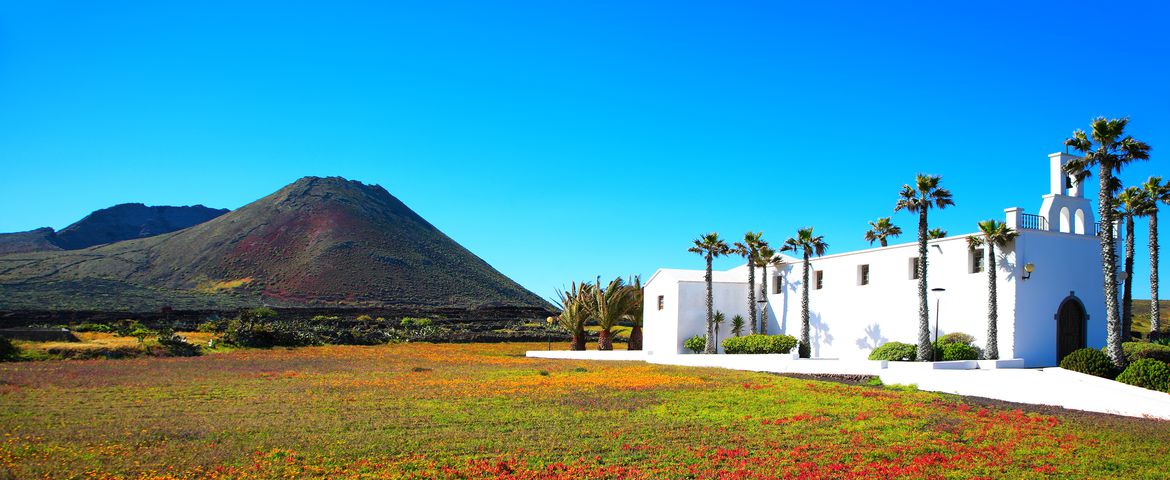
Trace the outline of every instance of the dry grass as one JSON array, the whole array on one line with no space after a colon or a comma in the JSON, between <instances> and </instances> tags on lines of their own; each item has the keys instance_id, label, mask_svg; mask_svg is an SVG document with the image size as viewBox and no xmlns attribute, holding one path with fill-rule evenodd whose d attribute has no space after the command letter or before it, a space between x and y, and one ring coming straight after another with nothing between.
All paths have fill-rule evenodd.
<instances>
[{"instance_id":1,"label":"dry grass","mask_svg":"<svg viewBox=\"0 0 1170 480\"><path fill-rule=\"evenodd\" d=\"M191 358L153 358L0 364L0 477L8 470L17 478L950 478L1157 477L1163 475L1170 448L1170 430L1164 422L1071 414L1042 415L967 403L953 396L819 382L746 372L653 365L637 362L565 361L523 358L523 350L544 348L545 344L411 344L369 347L341 346L242 351Z\"/></svg>"}]
</instances>

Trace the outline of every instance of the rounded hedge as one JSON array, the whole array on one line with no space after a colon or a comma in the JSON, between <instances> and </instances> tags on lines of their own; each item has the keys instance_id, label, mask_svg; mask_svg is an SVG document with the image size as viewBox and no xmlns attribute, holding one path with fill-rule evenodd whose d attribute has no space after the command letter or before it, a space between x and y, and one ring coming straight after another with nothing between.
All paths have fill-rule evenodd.
<instances>
[{"instance_id":1,"label":"rounded hedge","mask_svg":"<svg viewBox=\"0 0 1170 480\"><path fill-rule=\"evenodd\" d=\"M1126 342L1122 344L1125 357L1132 363L1142 359L1152 359L1170 363L1170 346L1162 345L1156 343L1138 342Z\"/></svg>"},{"instance_id":2,"label":"rounded hedge","mask_svg":"<svg viewBox=\"0 0 1170 480\"><path fill-rule=\"evenodd\" d=\"M788 335L770 335L757 334L744 336L727 338L722 343L725 353L732 354L781 354L790 353L797 344L797 340L793 337Z\"/></svg>"},{"instance_id":3,"label":"rounded hedge","mask_svg":"<svg viewBox=\"0 0 1170 480\"><path fill-rule=\"evenodd\" d=\"M901 361L914 361L917 357L917 346L899 342L888 342L872 351L868 358L872 360Z\"/></svg>"},{"instance_id":4,"label":"rounded hedge","mask_svg":"<svg viewBox=\"0 0 1170 480\"><path fill-rule=\"evenodd\" d=\"M696 354L705 352L706 341L705 336L697 335L684 340L684 347L689 350Z\"/></svg>"},{"instance_id":5,"label":"rounded hedge","mask_svg":"<svg viewBox=\"0 0 1170 480\"><path fill-rule=\"evenodd\" d=\"M975 337L969 334L961 332L953 332L944 335L939 338L937 342L939 345L954 344L962 344L974 347Z\"/></svg>"},{"instance_id":6,"label":"rounded hedge","mask_svg":"<svg viewBox=\"0 0 1170 480\"><path fill-rule=\"evenodd\" d=\"M940 353L941 361L976 360L980 357L978 350L969 344L963 343L943 343L940 338L940 342L935 351Z\"/></svg>"},{"instance_id":7,"label":"rounded hedge","mask_svg":"<svg viewBox=\"0 0 1170 480\"><path fill-rule=\"evenodd\" d=\"M20 353L20 349L9 339L5 337L0 337L0 361L13 360L17 359Z\"/></svg>"},{"instance_id":8,"label":"rounded hedge","mask_svg":"<svg viewBox=\"0 0 1170 480\"><path fill-rule=\"evenodd\" d=\"M1084 348L1072 352L1061 360L1059 366L1065 369L1096 376L1106 378L1113 378L1115 374L1115 370L1113 364L1106 354L1099 350L1088 348Z\"/></svg>"},{"instance_id":9,"label":"rounded hedge","mask_svg":"<svg viewBox=\"0 0 1170 480\"><path fill-rule=\"evenodd\" d=\"M1163 392L1170 390L1170 366L1163 362L1158 360L1146 358L1137 360L1129 365L1121 374L1117 376L1116 381L1152 390Z\"/></svg>"}]
</instances>

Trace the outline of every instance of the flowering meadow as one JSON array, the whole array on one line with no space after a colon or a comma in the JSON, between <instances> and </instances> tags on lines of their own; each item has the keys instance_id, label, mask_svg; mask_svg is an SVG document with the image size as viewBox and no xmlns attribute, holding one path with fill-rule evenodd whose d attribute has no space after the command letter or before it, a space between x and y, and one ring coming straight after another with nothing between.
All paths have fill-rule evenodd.
<instances>
[{"instance_id":1,"label":"flowering meadow","mask_svg":"<svg viewBox=\"0 0 1170 480\"><path fill-rule=\"evenodd\" d=\"M527 359L524 350L544 348L545 344L409 344L368 347L344 346L235 351L188 358L47 361L0 364L0 478L745 478L1151 478L1166 475L1170 448L1170 423L1067 412L1044 414L968 402L962 398L906 389L848 385L745 372L614 362Z\"/></svg>"}]
</instances>

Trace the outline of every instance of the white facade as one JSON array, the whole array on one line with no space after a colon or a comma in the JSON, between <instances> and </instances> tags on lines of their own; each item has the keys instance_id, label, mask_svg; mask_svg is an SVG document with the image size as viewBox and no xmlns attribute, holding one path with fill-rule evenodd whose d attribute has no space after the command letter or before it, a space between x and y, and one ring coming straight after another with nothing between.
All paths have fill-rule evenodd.
<instances>
[{"instance_id":1,"label":"white facade","mask_svg":"<svg viewBox=\"0 0 1170 480\"><path fill-rule=\"evenodd\" d=\"M1025 215L1022 208L1006 208L1006 223L1020 234L1006 249L997 249L998 301L998 345L1001 358L1023 358L1027 366L1056 365L1059 355L1084 346L1099 348L1105 343L1105 317L1100 245L1092 207L1078 181L1065 175L1060 166L1075 157L1055 153L1050 158L1052 191L1044 197L1040 215ZM917 242L818 257L811 260L809 305L811 355L815 358L865 359L872 349L890 341L917 343L919 301L913 263L917 255ZM974 336L979 346L986 345L988 293L987 261L969 249L965 234L928 242L928 288L945 288L945 293L929 293L931 336L960 331ZM705 284L702 270L659 269L645 285L645 349L650 353L684 353L683 343L688 337L705 334ZM782 255L784 266L768 270L767 314L769 334L783 333L800 338L802 261ZM720 340L730 336L730 319L736 314L748 319L747 265L713 273L714 307L729 319L720 329ZM1034 266L1032 274L1025 273L1026 263ZM822 281L817 289L816 272L821 272ZM757 268L757 290L762 272Z\"/></svg>"}]
</instances>

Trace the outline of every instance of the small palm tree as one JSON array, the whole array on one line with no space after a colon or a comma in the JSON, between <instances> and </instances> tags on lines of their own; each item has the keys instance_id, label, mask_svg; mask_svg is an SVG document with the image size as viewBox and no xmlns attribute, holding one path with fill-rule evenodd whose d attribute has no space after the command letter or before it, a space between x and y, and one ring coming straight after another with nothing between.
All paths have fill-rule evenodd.
<instances>
[{"instance_id":1,"label":"small palm tree","mask_svg":"<svg viewBox=\"0 0 1170 480\"><path fill-rule=\"evenodd\" d=\"M591 285L585 282L579 283L573 282L568 290L557 292L558 299L555 301L561 312L556 318L558 325L573 334L570 349L577 351L585 350L586 337L585 332L585 325L589 318L590 309L589 304L592 298Z\"/></svg>"},{"instance_id":2,"label":"small palm tree","mask_svg":"<svg viewBox=\"0 0 1170 480\"><path fill-rule=\"evenodd\" d=\"M940 228L935 228L928 231L928 239L932 240L944 238L948 235L947 231Z\"/></svg>"},{"instance_id":3,"label":"small palm tree","mask_svg":"<svg viewBox=\"0 0 1170 480\"><path fill-rule=\"evenodd\" d=\"M776 251L766 244L759 249L754 263L762 268L762 273L760 293L762 299L766 300L768 293L767 281L768 277L767 269L769 265L774 265L779 266L778 259L776 256ZM767 335L767 304L765 301L764 305L755 308L759 308L760 312L760 327L758 333Z\"/></svg>"},{"instance_id":4,"label":"small palm tree","mask_svg":"<svg viewBox=\"0 0 1170 480\"><path fill-rule=\"evenodd\" d=\"M731 332L737 337L742 336L743 330L745 326L745 321L742 315L737 314L732 318L731 325Z\"/></svg>"},{"instance_id":5,"label":"small palm tree","mask_svg":"<svg viewBox=\"0 0 1170 480\"><path fill-rule=\"evenodd\" d=\"M932 208L943 209L954 204L950 191L940 187L941 177L927 174L917 174L914 185L904 185L894 211L906 210L912 213L918 213L919 260L918 268L919 320L919 335L917 349L917 358L924 362L933 359L933 348L930 340L927 272L927 240L932 238L928 226L927 211Z\"/></svg>"},{"instance_id":6,"label":"small palm tree","mask_svg":"<svg viewBox=\"0 0 1170 480\"><path fill-rule=\"evenodd\" d=\"M865 234L865 239L871 246L875 241L879 242L880 246L884 247L888 246L888 237L898 237L903 233L901 228L891 222L891 217L883 217L869 223L871 228Z\"/></svg>"},{"instance_id":7,"label":"small palm tree","mask_svg":"<svg viewBox=\"0 0 1170 480\"><path fill-rule=\"evenodd\" d=\"M594 298L588 304L590 316L599 326L598 350L613 350L612 340L614 327L618 326L619 322L630 320L634 313L637 298L620 277L616 277L604 288L599 287L591 289Z\"/></svg>"},{"instance_id":8,"label":"small palm tree","mask_svg":"<svg viewBox=\"0 0 1170 480\"><path fill-rule=\"evenodd\" d=\"M1153 338L1159 336L1161 327L1160 323L1159 286L1159 272L1158 268L1159 256L1158 231L1158 219L1159 203L1170 203L1170 183L1163 183L1162 178L1152 176L1141 186L1150 200L1147 216L1149 220L1150 281L1150 293L1151 297L1150 308L1150 324L1149 336Z\"/></svg>"},{"instance_id":9,"label":"small palm tree","mask_svg":"<svg viewBox=\"0 0 1170 480\"><path fill-rule=\"evenodd\" d=\"M635 275L625 288L629 290L629 294L633 297L630 301L630 306L629 319L632 325L627 346L627 350L642 350L643 346L643 323L644 301L644 292L640 283L640 276Z\"/></svg>"},{"instance_id":10,"label":"small palm tree","mask_svg":"<svg viewBox=\"0 0 1170 480\"><path fill-rule=\"evenodd\" d=\"M1132 301L1133 271L1136 255L1134 237L1134 221L1135 217L1145 216L1149 211L1151 203L1144 189L1132 186L1123 190L1116 198L1116 212L1124 221L1125 234L1123 263L1126 274L1123 283L1123 293L1121 303L1121 318L1123 339L1128 339L1132 326Z\"/></svg>"},{"instance_id":11,"label":"small palm tree","mask_svg":"<svg viewBox=\"0 0 1170 480\"><path fill-rule=\"evenodd\" d=\"M726 320L725 314L721 311L717 311L714 316L713 321L715 328L715 337L716 349L719 341L719 328Z\"/></svg>"},{"instance_id":12,"label":"small palm tree","mask_svg":"<svg viewBox=\"0 0 1170 480\"><path fill-rule=\"evenodd\" d=\"M968 237L968 247L973 250L985 244L987 249L988 293L988 313L987 342L985 350L985 357L990 360L998 360L998 336L997 321L998 317L997 294L997 269L995 247L1004 248L1019 235L1005 223L992 219L978 222L980 233Z\"/></svg>"},{"instance_id":13,"label":"small palm tree","mask_svg":"<svg viewBox=\"0 0 1170 480\"><path fill-rule=\"evenodd\" d=\"M762 238L762 232L749 232L745 233L743 242L735 242L733 252L743 257L747 260L748 268L748 307L749 317L751 324L750 330L752 334L756 333L755 288L755 268L754 261L761 246L766 246L767 244Z\"/></svg>"},{"instance_id":14,"label":"small palm tree","mask_svg":"<svg viewBox=\"0 0 1170 480\"><path fill-rule=\"evenodd\" d=\"M1107 354L1117 367L1124 367L1127 361L1121 346L1123 340L1118 312L1116 249L1116 240L1114 236L1114 212L1112 192L1114 172L1120 172L1125 165L1137 160L1148 160L1150 146L1124 133L1129 118L1111 119L1099 117L1091 121L1091 134L1081 130L1074 131L1073 136L1065 140L1065 145L1085 154L1065 165L1066 172L1083 180L1084 174L1094 167L1098 168L1099 194L1099 214L1101 225L1101 237L1102 266L1104 277L1103 292L1106 300Z\"/></svg>"},{"instance_id":15,"label":"small palm tree","mask_svg":"<svg viewBox=\"0 0 1170 480\"><path fill-rule=\"evenodd\" d=\"M803 259L802 319L799 349L800 358L809 358L811 354L811 348L809 334L810 313L809 308L809 276L811 265L810 256L823 256L829 245L824 242L823 236L814 236L812 227L798 229L797 235L789 238L785 241L781 251L799 252Z\"/></svg>"},{"instance_id":16,"label":"small palm tree","mask_svg":"<svg viewBox=\"0 0 1170 480\"><path fill-rule=\"evenodd\" d=\"M714 342L715 334L713 300L712 259L730 253L730 247L719 236L715 231L701 236L693 241L694 246L690 247L687 251L704 256L706 263L705 277L706 289L706 306L707 310L706 323L707 328L706 335L706 345L704 353L717 353L716 346Z\"/></svg>"}]
</instances>

